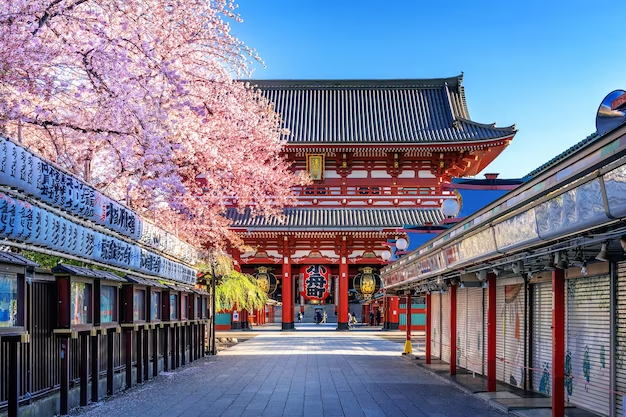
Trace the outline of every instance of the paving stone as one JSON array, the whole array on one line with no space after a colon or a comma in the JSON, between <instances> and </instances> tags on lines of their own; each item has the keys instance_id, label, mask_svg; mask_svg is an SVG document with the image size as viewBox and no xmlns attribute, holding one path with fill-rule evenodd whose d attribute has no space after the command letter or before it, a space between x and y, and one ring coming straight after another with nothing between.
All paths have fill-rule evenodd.
<instances>
[{"instance_id":1,"label":"paving stone","mask_svg":"<svg viewBox=\"0 0 626 417\"><path fill-rule=\"evenodd\" d=\"M232 417L247 416L280 417L344 417L502 416L486 403L460 391L402 358L400 345L369 333L321 331L311 333L298 331L286 333L265 333L221 351L218 356L201 359L98 404L73 411L74 416L119 416L128 417L179 416L192 417L211 416Z\"/></svg>"}]
</instances>

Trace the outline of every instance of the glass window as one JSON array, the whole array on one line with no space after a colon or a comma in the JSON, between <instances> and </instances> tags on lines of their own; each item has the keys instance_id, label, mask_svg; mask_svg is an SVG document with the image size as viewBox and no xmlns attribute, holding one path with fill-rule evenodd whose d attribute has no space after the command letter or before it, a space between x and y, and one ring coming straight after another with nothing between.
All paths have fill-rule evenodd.
<instances>
[{"instance_id":1,"label":"glass window","mask_svg":"<svg viewBox=\"0 0 626 417\"><path fill-rule=\"evenodd\" d=\"M202 299L201 315L200 317L202 318L207 317L207 300L204 296Z\"/></svg>"},{"instance_id":2,"label":"glass window","mask_svg":"<svg viewBox=\"0 0 626 417\"><path fill-rule=\"evenodd\" d=\"M182 312L181 319L187 319L188 307L188 296L186 295L185 294L182 298Z\"/></svg>"},{"instance_id":3,"label":"glass window","mask_svg":"<svg viewBox=\"0 0 626 417\"><path fill-rule=\"evenodd\" d=\"M14 275L0 274L0 328L5 327L13 327L18 325L17 321L18 319L18 286L17 277Z\"/></svg>"},{"instance_id":4,"label":"glass window","mask_svg":"<svg viewBox=\"0 0 626 417\"><path fill-rule=\"evenodd\" d=\"M178 317L178 295L172 294L170 296L170 320L176 320Z\"/></svg>"},{"instance_id":5,"label":"glass window","mask_svg":"<svg viewBox=\"0 0 626 417\"><path fill-rule=\"evenodd\" d=\"M80 282L71 282L71 299L70 304L71 314L71 324L75 325L92 323L91 304L91 284Z\"/></svg>"},{"instance_id":6,"label":"glass window","mask_svg":"<svg viewBox=\"0 0 626 417\"><path fill-rule=\"evenodd\" d=\"M101 290L100 301L101 323L109 323L117 321L116 307L117 305L117 287L102 285Z\"/></svg>"},{"instance_id":7,"label":"glass window","mask_svg":"<svg viewBox=\"0 0 626 417\"><path fill-rule=\"evenodd\" d=\"M160 320L161 318L161 293L158 291L153 291L151 294L151 319L154 320Z\"/></svg>"},{"instance_id":8,"label":"glass window","mask_svg":"<svg viewBox=\"0 0 626 417\"><path fill-rule=\"evenodd\" d=\"M146 321L146 312L145 295L146 291L141 289L135 289L133 296L133 321Z\"/></svg>"},{"instance_id":9,"label":"glass window","mask_svg":"<svg viewBox=\"0 0 626 417\"><path fill-rule=\"evenodd\" d=\"M195 301L196 299L195 308L195 318L197 319L202 317L201 312L201 298L200 296L196 296Z\"/></svg>"}]
</instances>

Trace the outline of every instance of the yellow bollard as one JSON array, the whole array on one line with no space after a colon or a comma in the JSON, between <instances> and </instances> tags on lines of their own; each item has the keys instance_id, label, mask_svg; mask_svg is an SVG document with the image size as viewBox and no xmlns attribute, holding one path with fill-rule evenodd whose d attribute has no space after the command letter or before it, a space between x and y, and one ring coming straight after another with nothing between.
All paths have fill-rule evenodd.
<instances>
[{"instance_id":1,"label":"yellow bollard","mask_svg":"<svg viewBox=\"0 0 626 417\"><path fill-rule=\"evenodd\" d=\"M410 354L412 354L412 345L411 340L406 340L404 348L403 355Z\"/></svg>"}]
</instances>

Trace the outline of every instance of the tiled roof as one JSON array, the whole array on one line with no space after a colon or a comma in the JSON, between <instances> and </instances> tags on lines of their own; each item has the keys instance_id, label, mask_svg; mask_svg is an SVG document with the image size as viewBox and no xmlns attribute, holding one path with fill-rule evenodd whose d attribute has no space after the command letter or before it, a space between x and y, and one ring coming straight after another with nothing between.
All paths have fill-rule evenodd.
<instances>
[{"instance_id":1,"label":"tiled roof","mask_svg":"<svg viewBox=\"0 0 626 417\"><path fill-rule=\"evenodd\" d=\"M51 269L53 273L70 273L68 274L84 277L94 278L122 282L126 282L125 279L113 273L107 271L99 270L93 270L89 268L81 267L65 264L59 264Z\"/></svg>"},{"instance_id":2,"label":"tiled roof","mask_svg":"<svg viewBox=\"0 0 626 417\"><path fill-rule=\"evenodd\" d=\"M493 124L480 124L470 120L463 87L461 86L462 76L437 79L385 80L251 80L275 106L275 110L283 117L284 125L290 132L286 138L289 143L298 144L321 143L341 144L376 143L421 143L488 140L502 138L516 133L515 126L498 128Z\"/></svg>"},{"instance_id":3,"label":"tiled roof","mask_svg":"<svg viewBox=\"0 0 626 417\"><path fill-rule=\"evenodd\" d=\"M38 267L39 265L35 262L24 257L16 253L0 251L0 263L6 263L18 265L27 266Z\"/></svg>"},{"instance_id":4,"label":"tiled roof","mask_svg":"<svg viewBox=\"0 0 626 417\"><path fill-rule=\"evenodd\" d=\"M537 168L526 175L525 179L529 179L535 177L555 165L559 162L572 154L582 148L593 142L600 137L597 133L593 133L555 157Z\"/></svg>"},{"instance_id":5,"label":"tiled roof","mask_svg":"<svg viewBox=\"0 0 626 417\"><path fill-rule=\"evenodd\" d=\"M126 275L125 277L127 281L138 284L148 286L160 288L166 288L166 286L157 281L144 278L133 275Z\"/></svg>"},{"instance_id":6,"label":"tiled roof","mask_svg":"<svg viewBox=\"0 0 626 417\"><path fill-rule=\"evenodd\" d=\"M439 209L404 209L400 208L374 209L351 209L339 208L335 209L313 208L292 208L284 210L284 223L277 218L267 220L263 217L252 217L247 209L242 215L235 209L228 209L225 216L233 221L232 227L244 227L248 228L269 227L276 229L306 229L313 228L318 229L322 228L336 230L362 228L401 227L405 225L421 225L425 223L438 224L443 217Z\"/></svg>"}]
</instances>

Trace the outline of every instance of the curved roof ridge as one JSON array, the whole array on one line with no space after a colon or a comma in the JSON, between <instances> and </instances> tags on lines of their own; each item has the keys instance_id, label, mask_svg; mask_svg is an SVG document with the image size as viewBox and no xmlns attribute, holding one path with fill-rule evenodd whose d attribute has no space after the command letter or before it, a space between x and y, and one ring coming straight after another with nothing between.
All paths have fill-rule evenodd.
<instances>
[{"instance_id":1,"label":"curved roof ridge","mask_svg":"<svg viewBox=\"0 0 626 417\"><path fill-rule=\"evenodd\" d=\"M462 122L479 127L487 128L491 129L500 130L513 131L517 131L516 124L515 124L508 126L497 127L496 122L492 123L489 124L476 122L462 117L458 117L457 119Z\"/></svg>"},{"instance_id":2,"label":"curved roof ridge","mask_svg":"<svg viewBox=\"0 0 626 417\"><path fill-rule=\"evenodd\" d=\"M427 88L435 88L440 87L446 84L453 86L460 86L462 82L463 74L457 76L438 78L410 78L388 79L246 79L238 80L244 82L248 82L254 86L266 88L296 87L309 88L319 88L364 87L385 88L397 86L399 87L416 86Z\"/></svg>"}]
</instances>

